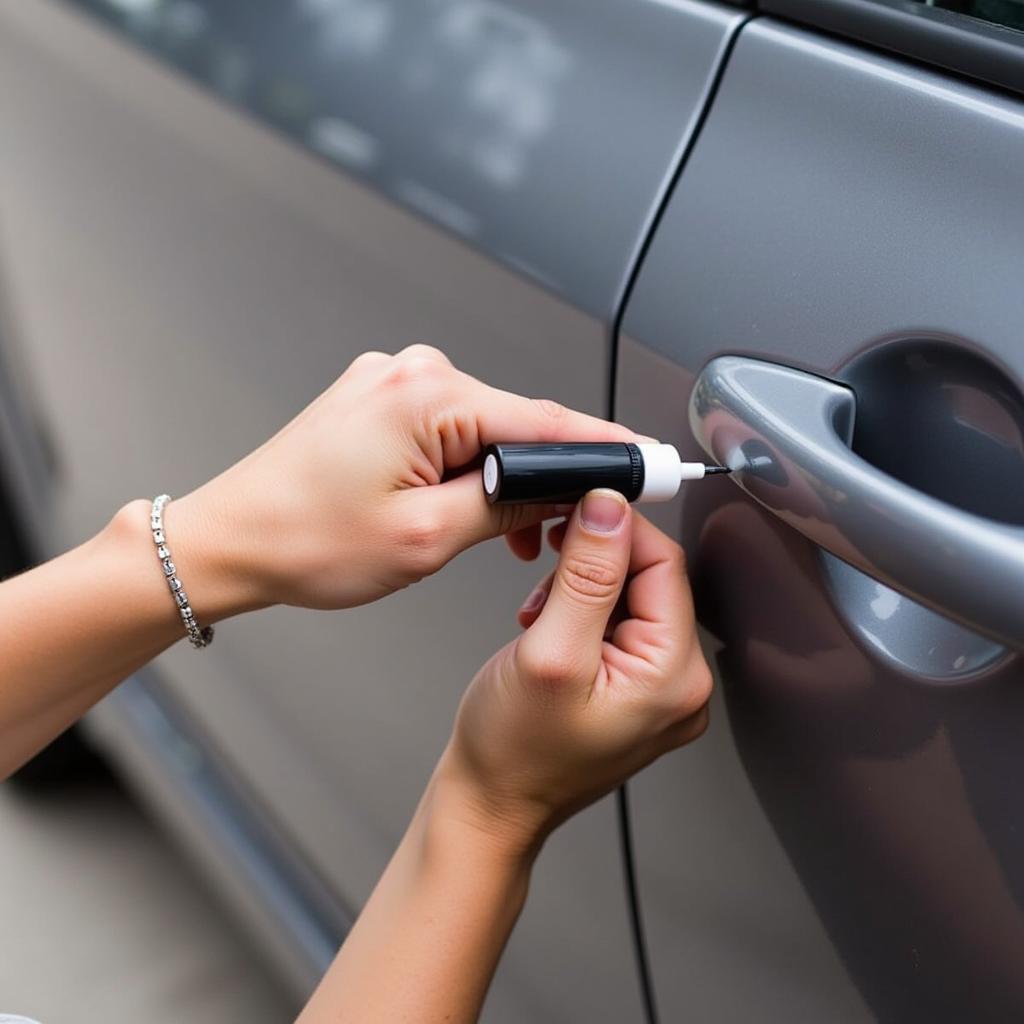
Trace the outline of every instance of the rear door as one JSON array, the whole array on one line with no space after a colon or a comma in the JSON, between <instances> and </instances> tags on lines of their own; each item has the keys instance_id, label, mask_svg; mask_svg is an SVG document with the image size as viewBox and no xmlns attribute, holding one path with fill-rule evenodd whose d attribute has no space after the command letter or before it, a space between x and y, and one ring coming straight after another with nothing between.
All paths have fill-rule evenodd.
<instances>
[{"instance_id":1,"label":"rear door","mask_svg":"<svg viewBox=\"0 0 1024 1024\"><path fill-rule=\"evenodd\" d=\"M720 686L708 738L660 762L631 784L640 889L655 983L664 1020L1005 1021L1024 1016L1024 798L1024 671L1021 660L1021 587L1003 574L1020 559L1024 520L1024 295L1020 270L1024 247L1024 104L1021 97L767 18L743 28L702 131L656 233L627 308L618 350L617 416L700 457L687 410L697 376L714 356L741 357L733 392L702 380L696 427L744 472L689 487L681 506L659 510L660 519L684 540ZM819 418L810 442L805 427L830 381L855 405L855 421ZM799 387L782 387L779 366L797 370Z\"/></svg>"},{"instance_id":2,"label":"rear door","mask_svg":"<svg viewBox=\"0 0 1024 1024\"><path fill-rule=\"evenodd\" d=\"M184 493L265 439L332 381L359 351L432 341L463 368L501 386L603 414L609 403L610 324L638 248L742 14L734 8L694 2L305 0L296 3L171 0L37 0L5 6L0 18L0 218L12 340L49 427L61 469L54 484L52 550L89 535L126 499L161 492ZM330 616L279 609L227 624L202 657L181 644L158 662L162 691L198 727L271 824L353 911L364 901L399 836L447 735L458 696L480 664L515 632L514 611L539 570L516 565L497 544L468 554L442 576L370 608ZM558 834L538 867L533 898L493 987L493 1020L632 1020L641 1015L613 804L605 801Z\"/></svg>"}]
</instances>

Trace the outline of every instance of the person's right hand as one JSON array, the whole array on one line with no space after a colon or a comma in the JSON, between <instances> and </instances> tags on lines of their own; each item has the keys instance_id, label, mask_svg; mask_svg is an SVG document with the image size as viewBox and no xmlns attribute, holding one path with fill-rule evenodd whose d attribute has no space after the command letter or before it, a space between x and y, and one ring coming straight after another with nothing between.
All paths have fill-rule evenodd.
<instances>
[{"instance_id":1,"label":"person's right hand","mask_svg":"<svg viewBox=\"0 0 1024 1024\"><path fill-rule=\"evenodd\" d=\"M527 600L519 614L526 631L489 660L468 689L434 781L458 796L443 803L523 850L532 849L560 822L606 793L659 756L698 737L707 726L711 676L698 641L682 549L611 491L594 491L579 504L563 534L555 528L555 542L561 549L557 570Z\"/></svg>"},{"instance_id":2,"label":"person's right hand","mask_svg":"<svg viewBox=\"0 0 1024 1024\"><path fill-rule=\"evenodd\" d=\"M440 350L417 344L393 356L378 352L364 353L319 397L260 448L194 492L167 506L168 533L199 620L207 623L240 611L276 603L335 610L373 601L439 570L462 550L489 538L505 534L520 557L533 557L540 548L540 522L557 514L551 506L487 504L476 462L487 443L505 441L635 441L637 436L627 428L550 403L495 389L456 369ZM145 524L144 502L132 514Z\"/></svg>"}]
</instances>

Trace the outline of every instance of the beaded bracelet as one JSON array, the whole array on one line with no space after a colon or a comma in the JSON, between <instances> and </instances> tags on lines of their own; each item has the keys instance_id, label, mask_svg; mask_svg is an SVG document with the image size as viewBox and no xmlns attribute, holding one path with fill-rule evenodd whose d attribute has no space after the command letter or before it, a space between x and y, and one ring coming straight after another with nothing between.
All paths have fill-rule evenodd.
<instances>
[{"instance_id":1,"label":"beaded bracelet","mask_svg":"<svg viewBox=\"0 0 1024 1024\"><path fill-rule=\"evenodd\" d=\"M182 619L189 641L195 649L203 649L212 642L214 631L213 626L199 627L194 618L194 614L176 571L167 542L163 526L163 509L171 499L169 495L163 494L153 499L151 513L151 529L165 577Z\"/></svg>"}]
</instances>

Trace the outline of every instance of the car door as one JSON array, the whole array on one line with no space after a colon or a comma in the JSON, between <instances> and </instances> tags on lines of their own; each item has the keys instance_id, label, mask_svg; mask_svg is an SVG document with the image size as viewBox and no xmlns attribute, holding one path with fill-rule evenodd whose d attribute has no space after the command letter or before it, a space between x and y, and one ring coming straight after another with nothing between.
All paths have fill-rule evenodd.
<instances>
[{"instance_id":1,"label":"car door","mask_svg":"<svg viewBox=\"0 0 1024 1024\"><path fill-rule=\"evenodd\" d=\"M0 17L0 113L4 127L0 196L11 343L48 426L58 460L50 551L87 536L129 497L187 491L265 439L330 383L359 351L432 341L464 369L508 389L555 399L600 415L609 407L610 325L637 251L742 15L736 8L681 0L675 3L336 0L266 3L37 0L5 7ZM469 554L438 578L372 607L332 616L278 609L219 627L216 644L200 656L182 644L158 661L149 704L135 725L115 698L93 722L118 758L131 748L133 775L162 807L183 778L205 785L194 764L212 753L221 772L244 790L264 826L306 864L350 913L364 901L397 840L447 734L458 696L483 660L514 633L514 611L537 574L492 545ZM489 1010L492 1020L636 1019L640 1011L614 807L606 800L553 839L535 876L534 895L495 983ZM217 845L229 831L206 793L203 819L185 807L173 822L195 845ZM222 886L241 902L260 882L260 864L222 870ZM154 766L152 744L130 739L156 715L170 732L171 756ZM315 954L302 960L299 937L291 954L300 989L325 965Z\"/></svg>"},{"instance_id":2,"label":"car door","mask_svg":"<svg viewBox=\"0 0 1024 1024\"><path fill-rule=\"evenodd\" d=\"M639 887L655 988L665 1020L1006 1021L1024 1015L1024 804L1020 796L1024 719L1019 563L1024 521L1024 292L1019 281L1024 239L1024 103L1018 95L763 16L745 25L629 299L619 345L615 411L620 418L700 458L703 444L738 471L688 488L680 506L658 510L660 520L683 539L719 685L710 731L703 741L660 761L630 785ZM972 47L972 22L946 17L949 25ZM844 4L789 4L824 16Z\"/></svg>"}]
</instances>

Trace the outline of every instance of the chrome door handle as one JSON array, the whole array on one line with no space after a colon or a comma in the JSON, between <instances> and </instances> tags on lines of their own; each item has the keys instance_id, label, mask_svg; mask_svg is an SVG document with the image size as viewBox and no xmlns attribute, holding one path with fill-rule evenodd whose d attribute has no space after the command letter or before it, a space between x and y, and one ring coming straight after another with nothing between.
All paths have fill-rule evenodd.
<instances>
[{"instance_id":1,"label":"chrome door handle","mask_svg":"<svg viewBox=\"0 0 1024 1024\"><path fill-rule=\"evenodd\" d=\"M990 520L938 500L877 469L850 449L857 398L851 388L812 374L750 358L723 356L709 362L697 379L690 401L690 424L699 443L717 460L733 466L732 479L753 498L820 547L905 595L969 627L1016 648L1024 648L1024 528ZM1024 486L1024 481L1012 480L1006 486Z\"/></svg>"}]
</instances>

